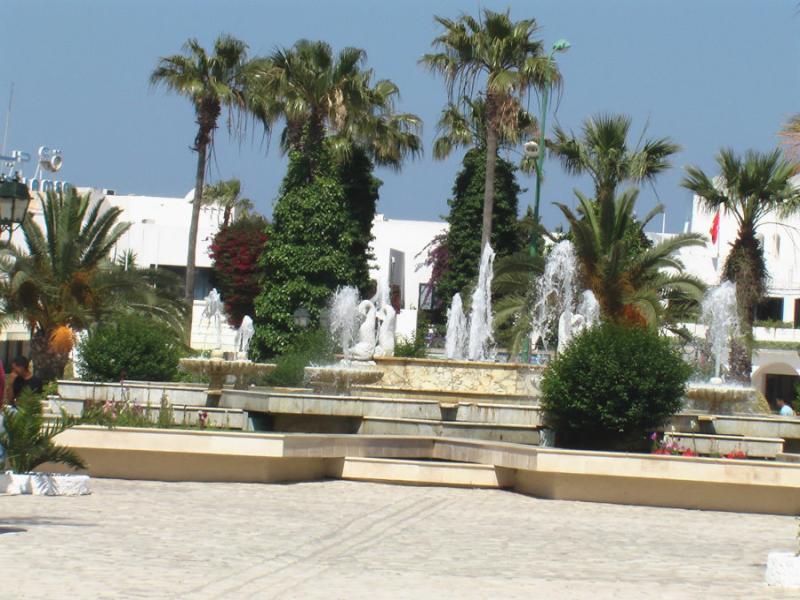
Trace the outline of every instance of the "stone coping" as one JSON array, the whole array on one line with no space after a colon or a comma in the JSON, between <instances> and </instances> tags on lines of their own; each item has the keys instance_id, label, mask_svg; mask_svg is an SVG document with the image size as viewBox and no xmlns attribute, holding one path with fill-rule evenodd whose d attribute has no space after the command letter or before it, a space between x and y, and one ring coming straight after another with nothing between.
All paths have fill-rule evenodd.
<instances>
[{"instance_id":1,"label":"stone coping","mask_svg":"<svg viewBox=\"0 0 800 600\"><path fill-rule=\"evenodd\" d=\"M800 417L784 417L777 415L723 415L711 414L689 415L679 414L675 416L692 416L700 421L711 422L718 420L726 420L752 422L763 422L783 424L794 425L800 425Z\"/></svg>"},{"instance_id":2,"label":"stone coping","mask_svg":"<svg viewBox=\"0 0 800 600\"><path fill-rule=\"evenodd\" d=\"M664 436L676 438L703 439L726 441L754 442L781 443L785 442L783 438L760 437L724 434L688 433L675 432L666 432Z\"/></svg>"},{"instance_id":3,"label":"stone coping","mask_svg":"<svg viewBox=\"0 0 800 600\"><path fill-rule=\"evenodd\" d=\"M376 364L397 365L410 365L436 367L451 367L480 369L478 368L509 370L522 370L541 371L545 368L540 365L531 365L523 363L480 361L450 360L446 359L424 358L398 357L374 357L373 359Z\"/></svg>"},{"instance_id":4,"label":"stone coping","mask_svg":"<svg viewBox=\"0 0 800 600\"><path fill-rule=\"evenodd\" d=\"M480 422L478 421L465 421L433 419L393 417L371 416L363 416L364 421L395 423L420 424L423 425L445 425L452 428L462 427L467 428L479 428L505 430L509 430L532 431L540 428L528 425Z\"/></svg>"}]
</instances>

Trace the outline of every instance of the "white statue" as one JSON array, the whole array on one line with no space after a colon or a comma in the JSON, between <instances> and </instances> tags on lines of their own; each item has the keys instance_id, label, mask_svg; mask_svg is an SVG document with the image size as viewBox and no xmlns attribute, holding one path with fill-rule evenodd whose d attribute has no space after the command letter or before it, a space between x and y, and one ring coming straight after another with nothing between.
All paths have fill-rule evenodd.
<instances>
[{"instance_id":1,"label":"white statue","mask_svg":"<svg viewBox=\"0 0 800 600\"><path fill-rule=\"evenodd\" d=\"M207 327L213 327L216 333L217 340L216 343L216 348L221 350L222 344L222 317L224 313L223 303L221 297L216 289L212 289L209 293L205 300L203 311L201 317L201 321L207 321Z\"/></svg>"},{"instance_id":2,"label":"white statue","mask_svg":"<svg viewBox=\"0 0 800 600\"><path fill-rule=\"evenodd\" d=\"M584 316L580 314L573 314L570 310L566 310L559 316L558 331L558 340L557 351L560 355L564 351L574 336L584 329L587 325Z\"/></svg>"},{"instance_id":3,"label":"white statue","mask_svg":"<svg viewBox=\"0 0 800 600\"><path fill-rule=\"evenodd\" d=\"M377 317L380 323L378 333L378 344L375 350L375 356L394 356L395 344L396 318L396 313L393 307L389 304L384 304L377 313Z\"/></svg>"},{"instance_id":4,"label":"white statue","mask_svg":"<svg viewBox=\"0 0 800 600\"><path fill-rule=\"evenodd\" d=\"M237 358L241 360L247 360L251 340L255 332L253 322L250 316L245 315L239 328L236 332L234 343L236 350Z\"/></svg>"},{"instance_id":5,"label":"white statue","mask_svg":"<svg viewBox=\"0 0 800 600\"><path fill-rule=\"evenodd\" d=\"M353 360L371 360L374 356L376 344L376 311L375 306L370 300L363 300L358 306L358 312L364 319L358 330L358 341L350 350L350 355Z\"/></svg>"}]
</instances>

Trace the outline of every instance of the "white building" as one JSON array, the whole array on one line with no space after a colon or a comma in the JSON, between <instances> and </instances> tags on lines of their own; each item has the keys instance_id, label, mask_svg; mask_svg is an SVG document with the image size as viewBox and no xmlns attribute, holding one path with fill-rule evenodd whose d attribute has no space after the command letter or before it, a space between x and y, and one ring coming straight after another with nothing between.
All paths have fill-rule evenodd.
<instances>
[{"instance_id":1,"label":"white building","mask_svg":"<svg viewBox=\"0 0 800 600\"><path fill-rule=\"evenodd\" d=\"M435 237L447 231L448 224L444 222L391 219L379 213L374 219L372 229L373 239L370 248L375 260L370 271L371 279L389 283L395 306L401 308L398 312L397 327L398 336L413 337L416 327L418 309L428 307L431 300L429 284L432 269L424 264L427 252L426 248Z\"/></svg>"}]
</instances>

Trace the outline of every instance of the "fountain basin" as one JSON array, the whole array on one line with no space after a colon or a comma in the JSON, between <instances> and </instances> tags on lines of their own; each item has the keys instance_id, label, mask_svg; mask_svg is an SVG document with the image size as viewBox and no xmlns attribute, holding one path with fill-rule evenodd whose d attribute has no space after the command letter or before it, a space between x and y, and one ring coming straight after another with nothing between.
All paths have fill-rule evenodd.
<instances>
[{"instance_id":1,"label":"fountain basin","mask_svg":"<svg viewBox=\"0 0 800 600\"><path fill-rule=\"evenodd\" d=\"M376 368L383 372L381 386L386 387L407 389L454 392L484 393L535 398L539 396L539 382L545 367L520 363L512 363L393 357L375 357Z\"/></svg>"},{"instance_id":2,"label":"fountain basin","mask_svg":"<svg viewBox=\"0 0 800 600\"><path fill-rule=\"evenodd\" d=\"M708 412L714 414L727 414L742 413L749 414L770 413L769 407L762 395L754 388L739 385L707 383L692 383L687 386L686 395L688 402L687 409Z\"/></svg>"},{"instance_id":3,"label":"fountain basin","mask_svg":"<svg viewBox=\"0 0 800 600\"><path fill-rule=\"evenodd\" d=\"M310 384L316 393L325 394L350 395L353 386L374 384L381 380L384 374L371 363L343 362L338 364L322 366L309 366L304 369L306 381Z\"/></svg>"},{"instance_id":4,"label":"fountain basin","mask_svg":"<svg viewBox=\"0 0 800 600\"><path fill-rule=\"evenodd\" d=\"M276 364L266 363L257 363L247 360L227 360L220 357L213 356L209 358L184 358L179 361L180 368L185 372L209 377L208 395L207 406L217 406L226 378L232 374L235 378L234 389L246 389L249 379L268 374L276 368Z\"/></svg>"}]
</instances>

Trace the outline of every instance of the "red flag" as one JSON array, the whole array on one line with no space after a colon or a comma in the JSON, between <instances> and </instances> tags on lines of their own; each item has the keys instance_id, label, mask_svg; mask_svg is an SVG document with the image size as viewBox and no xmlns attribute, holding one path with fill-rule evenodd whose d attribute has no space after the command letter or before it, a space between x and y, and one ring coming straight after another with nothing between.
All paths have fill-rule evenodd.
<instances>
[{"instance_id":1,"label":"red flag","mask_svg":"<svg viewBox=\"0 0 800 600\"><path fill-rule=\"evenodd\" d=\"M720 211L718 210L715 215L711 225L710 233L712 244L716 244L718 239L720 220Z\"/></svg>"}]
</instances>

